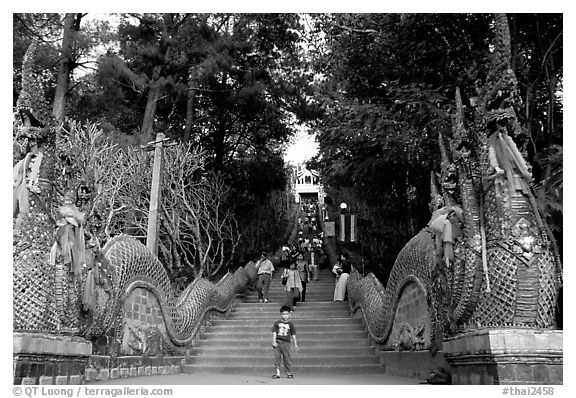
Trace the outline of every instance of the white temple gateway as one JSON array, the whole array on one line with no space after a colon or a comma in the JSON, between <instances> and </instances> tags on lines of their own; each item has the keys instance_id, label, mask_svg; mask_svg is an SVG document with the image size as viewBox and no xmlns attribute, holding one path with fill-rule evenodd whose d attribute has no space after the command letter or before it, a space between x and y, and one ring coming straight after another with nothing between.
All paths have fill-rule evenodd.
<instances>
[{"instance_id":1,"label":"white temple gateway","mask_svg":"<svg viewBox=\"0 0 576 398\"><path fill-rule=\"evenodd\" d=\"M298 204L301 200L310 199L317 201L320 205L324 203L324 193L319 177L317 170L308 170L305 164L297 164L295 175L292 180L292 191L295 197L295 200Z\"/></svg>"}]
</instances>

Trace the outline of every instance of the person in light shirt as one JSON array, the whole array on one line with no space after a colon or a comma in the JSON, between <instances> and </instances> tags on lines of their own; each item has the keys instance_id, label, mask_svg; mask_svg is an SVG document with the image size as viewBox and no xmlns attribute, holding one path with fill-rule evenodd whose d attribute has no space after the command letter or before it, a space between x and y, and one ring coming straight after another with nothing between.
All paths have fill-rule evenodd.
<instances>
[{"instance_id":1,"label":"person in light shirt","mask_svg":"<svg viewBox=\"0 0 576 398\"><path fill-rule=\"evenodd\" d=\"M257 264L258 268L257 274L258 278L257 290L258 292L259 302L263 302L268 303L268 296L272 275L274 271L274 267L272 263L268 258L268 252L262 252L261 257Z\"/></svg>"},{"instance_id":2,"label":"person in light shirt","mask_svg":"<svg viewBox=\"0 0 576 398\"><path fill-rule=\"evenodd\" d=\"M344 253L340 256L340 270L335 270L339 275L335 288L334 295L334 301L344 301L346 294L347 280L351 271L351 264L348 260L348 256Z\"/></svg>"}]
</instances>

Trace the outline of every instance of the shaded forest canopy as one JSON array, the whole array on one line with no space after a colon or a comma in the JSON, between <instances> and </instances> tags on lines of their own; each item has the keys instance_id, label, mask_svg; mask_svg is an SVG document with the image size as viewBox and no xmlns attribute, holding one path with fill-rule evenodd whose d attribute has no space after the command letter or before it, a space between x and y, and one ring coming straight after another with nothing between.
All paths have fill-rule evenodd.
<instances>
[{"instance_id":1,"label":"shaded forest canopy","mask_svg":"<svg viewBox=\"0 0 576 398\"><path fill-rule=\"evenodd\" d=\"M430 171L439 169L438 132L451 131L456 86L461 90L466 108L472 110L479 85L485 80L495 34L491 14L159 14L118 14L108 19L91 19L89 14L13 14L13 96L14 106L21 90L23 57L33 38L41 40L35 70L43 85L44 97L55 119L96 124L105 140L123 149L149 142L158 131L193 149L195 166L187 169L195 178L214 176L212 188L225 208L234 217L239 238L236 254L226 266L245 261L260 249L274 250L282 243L291 215L286 204L286 187L292 171L282 155L298 125L305 124L319 141L319 154L308 166L319 170L331 202L345 201L359 213L358 233L365 255L379 268L384 279L401 247L427 223L429 217ZM562 248L563 138L563 18L561 14L508 14L512 44L512 63L523 102L517 113L526 134L518 139L518 145L532 167L537 203ZM191 255L183 250L172 255L184 259ZM23 156L15 145L15 158Z\"/></svg>"}]
</instances>

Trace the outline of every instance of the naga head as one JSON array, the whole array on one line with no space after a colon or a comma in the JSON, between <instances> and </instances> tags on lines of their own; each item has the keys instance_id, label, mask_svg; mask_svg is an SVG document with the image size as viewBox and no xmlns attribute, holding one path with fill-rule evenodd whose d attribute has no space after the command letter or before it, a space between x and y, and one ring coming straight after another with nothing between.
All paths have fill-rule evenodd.
<instances>
[{"instance_id":1,"label":"naga head","mask_svg":"<svg viewBox=\"0 0 576 398\"><path fill-rule=\"evenodd\" d=\"M456 166L451 162L446 169L442 182L442 187L445 192L454 197L456 190L458 182L458 177L457 170Z\"/></svg>"},{"instance_id":2,"label":"naga head","mask_svg":"<svg viewBox=\"0 0 576 398\"><path fill-rule=\"evenodd\" d=\"M51 119L48 104L44 97L44 91L38 74L34 69L35 60L38 49L38 39L34 38L24 56L22 66L22 88L19 95L16 106L16 118L17 126L15 130L15 140L25 153L31 151L35 144L40 148L51 142L53 135L49 127Z\"/></svg>"},{"instance_id":3,"label":"naga head","mask_svg":"<svg viewBox=\"0 0 576 398\"><path fill-rule=\"evenodd\" d=\"M510 63L510 38L507 17L503 14L495 17L497 34L489 72L485 83L480 91L480 98L474 119L479 122L466 124L460 92L456 89L456 108L453 130L446 146L441 133L439 139L442 158L442 189L444 196L461 204L463 211L459 218L464 220L464 237L454 245L454 264L446 271L449 277L449 295L452 303L450 316L459 328L494 326L526 326L549 327L554 325L554 308L557 297L558 280L561 276L561 266L551 244L553 237L548 236L545 224L536 205L530 184L532 178L529 166L514 140L523 134L515 109L521 104L515 76Z\"/></svg>"},{"instance_id":4,"label":"naga head","mask_svg":"<svg viewBox=\"0 0 576 398\"><path fill-rule=\"evenodd\" d=\"M24 56L22 66L22 87L17 101L16 108L18 115L21 119L23 125L29 125L35 127L43 127L49 123L50 117L49 107L44 95L44 90L39 76L35 69L36 55L38 51L38 38L33 39Z\"/></svg>"}]
</instances>

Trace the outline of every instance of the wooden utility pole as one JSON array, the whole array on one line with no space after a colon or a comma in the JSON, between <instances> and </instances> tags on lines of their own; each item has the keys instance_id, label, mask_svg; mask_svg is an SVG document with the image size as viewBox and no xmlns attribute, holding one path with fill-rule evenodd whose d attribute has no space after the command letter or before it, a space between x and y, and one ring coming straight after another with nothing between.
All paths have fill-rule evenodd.
<instances>
[{"instance_id":1,"label":"wooden utility pole","mask_svg":"<svg viewBox=\"0 0 576 398\"><path fill-rule=\"evenodd\" d=\"M142 149L147 151L154 150L154 158L152 178L147 234L147 248L155 255L157 255L158 227L158 220L161 196L161 180L163 147L175 145L175 143L166 143L170 139L165 137L163 133L157 133L155 141L151 141L141 147Z\"/></svg>"}]
</instances>

